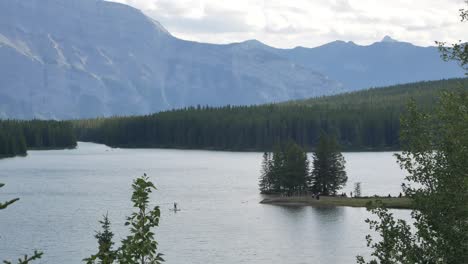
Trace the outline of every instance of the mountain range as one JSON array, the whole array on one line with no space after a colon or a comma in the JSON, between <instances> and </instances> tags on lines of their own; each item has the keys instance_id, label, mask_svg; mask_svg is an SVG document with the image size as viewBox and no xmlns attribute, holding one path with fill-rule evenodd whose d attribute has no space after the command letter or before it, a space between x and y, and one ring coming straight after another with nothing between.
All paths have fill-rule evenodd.
<instances>
[{"instance_id":1,"label":"mountain range","mask_svg":"<svg viewBox=\"0 0 468 264\"><path fill-rule=\"evenodd\" d=\"M224 45L208 44L182 40L173 36L160 24L136 9L122 4L98 0L9 0L0 2L0 118L30 118L67 119L103 116L145 114L175 108L197 105L250 105L322 96L371 87L424 80L432 80L463 76L463 71L454 63L446 63L441 60L436 47L420 47L386 37L382 41L364 47L350 42L337 41L315 48L276 49L254 40Z\"/></svg>"}]
</instances>

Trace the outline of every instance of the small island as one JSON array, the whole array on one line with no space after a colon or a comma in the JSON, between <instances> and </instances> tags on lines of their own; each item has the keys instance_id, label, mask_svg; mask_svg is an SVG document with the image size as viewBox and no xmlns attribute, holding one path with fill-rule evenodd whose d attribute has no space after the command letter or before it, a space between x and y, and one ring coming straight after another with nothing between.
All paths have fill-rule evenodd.
<instances>
[{"instance_id":1,"label":"small island","mask_svg":"<svg viewBox=\"0 0 468 264\"><path fill-rule=\"evenodd\" d=\"M313 155L312 171L306 151L294 142L277 145L272 153L264 153L261 174L259 181L259 188L261 193L267 197L259 203L264 204L286 205L335 206L366 207L368 208L383 207L397 209L412 209L412 200L407 197L403 197L401 193L398 197L384 196L361 196L361 183L355 183L354 196L351 191L349 198L345 193L338 192L345 186L348 179L345 169L345 161L335 136L322 132Z\"/></svg>"}]
</instances>

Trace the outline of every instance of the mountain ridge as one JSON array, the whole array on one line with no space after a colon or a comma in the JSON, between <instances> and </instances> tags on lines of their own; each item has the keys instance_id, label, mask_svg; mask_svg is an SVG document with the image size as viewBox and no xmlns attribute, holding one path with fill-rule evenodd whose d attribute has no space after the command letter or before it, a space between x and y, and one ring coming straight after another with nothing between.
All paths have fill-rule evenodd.
<instances>
[{"instance_id":1,"label":"mountain ridge","mask_svg":"<svg viewBox=\"0 0 468 264\"><path fill-rule=\"evenodd\" d=\"M14 0L0 2L0 57L9 59L0 61L0 118L49 118L60 119L120 115L144 114L191 105L255 104L338 92L342 90L341 85L319 73L295 65L285 58L264 50L250 51L233 46L214 45L181 40L174 37L158 22L146 16L140 11L126 5L105 1L87 0L83 1L31 0L27 2Z\"/></svg>"},{"instance_id":2,"label":"mountain ridge","mask_svg":"<svg viewBox=\"0 0 468 264\"><path fill-rule=\"evenodd\" d=\"M103 116L147 114L164 110L196 105L249 105L292 100L339 93L372 86L379 86L379 82L366 81L370 75L380 75L363 71L360 83L353 83L352 76L361 69L376 68L374 62L361 65L353 59L349 62L344 61L347 53L362 46L347 42L338 42L338 52L332 43L316 48L305 48L284 50L271 47L257 40L221 45L189 41L176 38L157 21L148 17L139 10L123 4L98 0L32 0L26 1L13 0L0 2L0 96L0 118L37 118L70 119ZM460 77L451 70L432 77L438 78ZM426 79L431 69L424 71L418 78ZM382 45L390 50L400 42ZM387 82L402 81L392 77ZM341 58L330 54L346 54ZM399 68L401 64L395 63L393 69ZM361 57L365 55L367 51L361 51Z\"/></svg>"}]
</instances>

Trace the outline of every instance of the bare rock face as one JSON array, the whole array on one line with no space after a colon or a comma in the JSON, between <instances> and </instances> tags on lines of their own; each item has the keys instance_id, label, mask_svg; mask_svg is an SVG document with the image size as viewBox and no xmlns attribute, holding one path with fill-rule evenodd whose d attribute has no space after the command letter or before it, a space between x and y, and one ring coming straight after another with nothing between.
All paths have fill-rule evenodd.
<instances>
[{"instance_id":1,"label":"bare rock face","mask_svg":"<svg viewBox=\"0 0 468 264\"><path fill-rule=\"evenodd\" d=\"M9 0L0 2L0 118L48 118L63 119L118 115L143 114L169 109L195 105L255 104L310 97L343 91L341 84L296 63L267 49L247 46L243 43L227 45L215 45L191 42L175 38L157 22L147 17L138 10L125 5L97 0Z\"/></svg>"}]
</instances>

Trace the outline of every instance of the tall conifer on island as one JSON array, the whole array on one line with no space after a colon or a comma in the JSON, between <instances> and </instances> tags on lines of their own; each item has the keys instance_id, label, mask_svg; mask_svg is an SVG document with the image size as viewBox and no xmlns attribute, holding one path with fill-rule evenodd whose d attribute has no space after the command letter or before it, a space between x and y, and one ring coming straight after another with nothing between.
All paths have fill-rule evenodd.
<instances>
[{"instance_id":1,"label":"tall conifer on island","mask_svg":"<svg viewBox=\"0 0 468 264\"><path fill-rule=\"evenodd\" d=\"M289 142L285 148L285 156L286 158L284 166L284 187L286 190L288 195L297 194L307 191L310 180L309 162L307 157L307 153L299 146L293 142Z\"/></svg>"},{"instance_id":2,"label":"tall conifer on island","mask_svg":"<svg viewBox=\"0 0 468 264\"><path fill-rule=\"evenodd\" d=\"M272 171L272 166L271 153L269 153L265 152L263 155L262 166L260 179L259 184L259 188L261 193L267 193L271 191L272 189L272 182L273 178Z\"/></svg>"},{"instance_id":3,"label":"tall conifer on island","mask_svg":"<svg viewBox=\"0 0 468 264\"><path fill-rule=\"evenodd\" d=\"M329 136L322 132L320 136L319 142L313 155L313 168L311 176L312 180L312 191L317 194L328 195L334 194L346 184L348 178L345 169L345 160L339 149L339 145L334 137Z\"/></svg>"},{"instance_id":4,"label":"tall conifer on island","mask_svg":"<svg viewBox=\"0 0 468 264\"><path fill-rule=\"evenodd\" d=\"M19 258L17 262L15 263L20 264L27 264L33 261L34 260L40 259L43 254L42 252L34 251L33 255L32 256L24 255L23 258ZM0 201L0 210L6 209L6 208L19 200L19 198L17 198L1 203ZM4 260L3 263L6 264L13 264L13 262ZM2 183L0 183L0 188L1 188L5 185Z\"/></svg>"},{"instance_id":5,"label":"tall conifer on island","mask_svg":"<svg viewBox=\"0 0 468 264\"><path fill-rule=\"evenodd\" d=\"M299 146L293 142L289 142L283 146L276 145L273 153L264 153L263 157L261 173L259 184L260 193L278 193L290 195L302 193L308 190L310 182L309 163L306 152Z\"/></svg>"},{"instance_id":6,"label":"tall conifer on island","mask_svg":"<svg viewBox=\"0 0 468 264\"><path fill-rule=\"evenodd\" d=\"M280 193L284 191L284 175L285 171L284 170L284 166L286 158L284 154L282 146L278 144L274 147L274 151L272 157L271 175L272 185L272 191L276 193Z\"/></svg>"}]
</instances>

